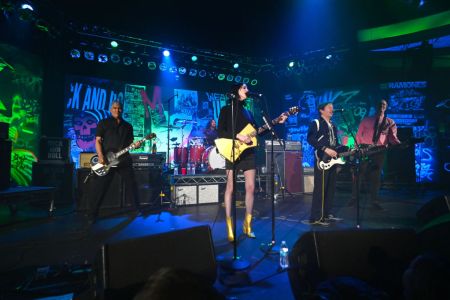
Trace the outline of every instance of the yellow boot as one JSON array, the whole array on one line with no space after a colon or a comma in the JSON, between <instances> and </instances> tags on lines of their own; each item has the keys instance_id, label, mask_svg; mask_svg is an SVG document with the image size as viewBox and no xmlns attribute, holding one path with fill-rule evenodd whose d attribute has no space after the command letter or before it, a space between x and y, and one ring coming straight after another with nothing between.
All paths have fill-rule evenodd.
<instances>
[{"instance_id":1,"label":"yellow boot","mask_svg":"<svg viewBox=\"0 0 450 300\"><path fill-rule=\"evenodd\" d=\"M251 238L256 238L256 237L252 230L251 225L252 219L252 215L247 213L246 213L243 225L243 230L244 234Z\"/></svg>"},{"instance_id":2,"label":"yellow boot","mask_svg":"<svg viewBox=\"0 0 450 300\"><path fill-rule=\"evenodd\" d=\"M226 222L228 235L227 237L229 242L233 242L234 240L234 235L233 231L232 218L230 217L226 217Z\"/></svg>"}]
</instances>

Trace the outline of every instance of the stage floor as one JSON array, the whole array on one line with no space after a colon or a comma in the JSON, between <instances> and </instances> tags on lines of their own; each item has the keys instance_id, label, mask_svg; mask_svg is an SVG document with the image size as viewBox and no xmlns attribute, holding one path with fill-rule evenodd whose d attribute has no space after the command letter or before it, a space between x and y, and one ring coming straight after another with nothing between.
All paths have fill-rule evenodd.
<instances>
[{"instance_id":1,"label":"stage floor","mask_svg":"<svg viewBox=\"0 0 450 300\"><path fill-rule=\"evenodd\" d=\"M227 242L224 209L222 203L178 207L174 208L167 207L149 209L148 213L136 216L133 212L116 210L108 211L93 225L89 225L83 214L74 211L73 205L56 206L53 216L48 216L46 209L48 203L26 203L21 206L15 215L11 215L7 206L2 205L0 209L0 273L5 274L40 266L68 265L72 266L92 263L97 252L103 243L141 237L201 225L208 225L211 230L217 260L232 258L233 254L233 245ZM284 239L291 249L296 241L306 232L313 230L324 231L356 228L356 208L345 206L350 198L350 190L348 186L338 185L336 193L334 214L344 219L327 227L321 227L304 224L302 220L308 220L311 202L311 194L288 195L277 197L275 208L275 232L272 231L272 199L263 193L258 193L255 200L254 219L253 228L257 238L249 239L241 235L242 222L245 210L240 204L237 208L238 245L237 250L239 256L251 263L251 268L246 272L252 282L241 287L230 287L221 283L219 271L215 287L231 299L294 299L287 274L278 270L279 259L278 255L266 255L261 249L270 242L273 234L278 245ZM360 229L418 228L416 211L431 199L449 192L420 186L402 187L385 187L379 192L385 211L372 211L368 204L368 196L363 194L360 200ZM1 288L5 289L4 282Z\"/></svg>"}]
</instances>

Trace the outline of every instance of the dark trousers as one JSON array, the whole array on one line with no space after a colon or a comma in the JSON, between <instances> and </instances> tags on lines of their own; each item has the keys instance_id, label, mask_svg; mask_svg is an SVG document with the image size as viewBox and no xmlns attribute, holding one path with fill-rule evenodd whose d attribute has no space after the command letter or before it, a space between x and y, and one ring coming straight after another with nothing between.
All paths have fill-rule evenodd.
<instances>
[{"instance_id":1,"label":"dark trousers","mask_svg":"<svg viewBox=\"0 0 450 300\"><path fill-rule=\"evenodd\" d=\"M123 167L111 168L108 174L104 176L100 176L94 175L92 182L90 182L90 188L89 193L88 200L90 204L90 209L89 214L92 218L96 218L99 213L100 207L114 177L115 173L119 174L124 183L126 199L131 199L133 202L136 209L139 209L139 202L135 177L134 172L132 166L125 166Z\"/></svg>"},{"instance_id":2,"label":"dark trousers","mask_svg":"<svg viewBox=\"0 0 450 300\"><path fill-rule=\"evenodd\" d=\"M360 164L358 174L353 174L352 191L352 201L356 201L357 195L357 187L361 188L361 182L366 178L370 186L369 190L371 203L378 203L378 192L381 186L381 174L385 158L385 152L381 152L374 154L370 155L368 159L363 160Z\"/></svg>"},{"instance_id":3,"label":"dark trousers","mask_svg":"<svg viewBox=\"0 0 450 300\"><path fill-rule=\"evenodd\" d=\"M317 167L317 159L315 159L314 170L314 184L313 195L310 220L314 221L322 219L326 217L330 214L333 205L336 182L336 166L334 166L328 170L323 171Z\"/></svg>"}]
</instances>

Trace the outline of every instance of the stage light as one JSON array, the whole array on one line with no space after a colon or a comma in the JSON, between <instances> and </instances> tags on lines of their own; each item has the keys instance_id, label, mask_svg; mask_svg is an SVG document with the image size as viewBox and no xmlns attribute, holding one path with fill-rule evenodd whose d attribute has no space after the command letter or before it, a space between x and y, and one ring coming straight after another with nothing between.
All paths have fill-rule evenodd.
<instances>
[{"instance_id":1,"label":"stage light","mask_svg":"<svg viewBox=\"0 0 450 300\"><path fill-rule=\"evenodd\" d=\"M34 19L34 11L33 7L29 4L28 4L25 3L21 5L19 11L19 18L23 21L29 21Z\"/></svg>"},{"instance_id":2,"label":"stage light","mask_svg":"<svg viewBox=\"0 0 450 300\"><path fill-rule=\"evenodd\" d=\"M237 77L236 75L234 79L236 83L239 83L241 81L242 77L238 75Z\"/></svg>"},{"instance_id":3,"label":"stage light","mask_svg":"<svg viewBox=\"0 0 450 300\"><path fill-rule=\"evenodd\" d=\"M295 62L294 61L290 61L288 65L289 68L293 68L295 64Z\"/></svg>"},{"instance_id":4,"label":"stage light","mask_svg":"<svg viewBox=\"0 0 450 300\"><path fill-rule=\"evenodd\" d=\"M31 5L27 4L22 4L21 7L21 9L34 11L33 7Z\"/></svg>"},{"instance_id":5,"label":"stage light","mask_svg":"<svg viewBox=\"0 0 450 300\"><path fill-rule=\"evenodd\" d=\"M229 81L233 81L234 77L233 75L229 74L228 76L227 74L226 80Z\"/></svg>"},{"instance_id":6,"label":"stage light","mask_svg":"<svg viewBox=\"0 0 450 300\"><path fill-rule=\"evenodd\" d=\"M115 53L111 55L110 58L111 62L115 63L119 63L120 61L120 56L117 54Z\"/></svg>"},{"instance_id":7,"label":"stage light","mask_svg":"<svg viewBox=\"0 0 450 300\"><path fill-rule=\"evenodd\" d=\"M218 80L224 80L226 76L224 75L226 74L220 73L218 76Z\"/></svg>"},{"instance_id":8,"label":"stage light","mask_svg":"<svg viewBox=\"0 0 450 300\"><path fill-rule=\"evenodd\" d=\"M94 53L91 51L84 51L84 56L86 60L88 60L93 61L95 57Z\"/></svg>"},{"instance_id":9,"label":"stage light","mask_svg":"<svg viewBox=\"0 0 450 300\"><path fill-rule=\"evenodd\" d=\"M101 63L106 63L108 60L108 56L105 54L99 54L98 57L98 62Z\"/></svg>"},{"instance_id":10,"label":"stage light","mask_svg":"<svg viewBox=\"0 0 450 300\"><path fill-rule=\"evenodd\" d=\"M164 50L163 53L164 56L166 57L170 56L170 51L168 50Z\"/></svg>"},{"instance_id":11,"label":"stage light","mask_svg":"<svg viewBox=\"0 0 450 300\"><path fill-rule=\"evenodd\" d=\"M250 84L254 86L255 85L258 83L257 79L252 79L254 80L251 80Z\"/></svg>"},{"instance_id":12,"label":"stage light","mask_svg":"<svg viewBox=\"0 0 450 300\"><path fill-rule=\"evenodd\" d=\"M200 70L199 72L199 76L203 78L204 77L208 74L207 73L205 70Z\"/></svg>"},{"instance_id":13,"label":"stage light","mask_svg":"<svg viewBox=\"0 0 450 300\"><path fill-rule=\"evenodd\" d=\"M122 59L124 65L128 66L132 64L132 59L130 57L126 56Z\"/></svg>"},{"instance_id":14,"label":"stage light","mask_svg":"<svg viewBox=\"0 0 450 300\"><path fill-rule=\"evenodd\" d=\"M180 67L178 70L179 74L183 75L186 74L187 71L185 67Z\"/></svg>"},{"instance_id":15,"label":"stage light","mask_svg":"<svg viewBox=\"0 0 450 300\"><path fill-rule=\"evenodd\" d=\"M81 56L81 54L79 50L77 49L72 49L70 52L70 56L74 59L79 59Z\"/></svg>"},{"instance_id":16,"label":"stage light","mask_svg":"<svg viewBox=\"0 0 450 300\"><path fill-rule=\"evenodd\" d=\"M189 72L189 75L194 77L195 76L197 75L197 70L192 68L191 68Z\"/></svg>"},{"instance_id":17,"label":"stage light","mask_svg":"<svg viewBox=\"0 0 450 300\"><path fill-rule=\"evenodd\" d=\"M150 70L155 70L156 68L156 63L152 61L149 61L147 65Z\"/></svg>"},{"instance_id":18,"label":"stage light","mask_svg":"<svg viewBox=\"0 0 450 300\"><path fill-rule=\"evenodd\" d=\"M111 43L110 43L113 48L117 48L118 46L118 42L116 41L111 41Z\"/></svg>"},{"instance_id":19,"label":"stage light","mask_svg":"<svg viewBox=\"0 0 450 300\"><path fill-rule=\"evenodd\" d=\"M167 64L163 63L162 62L159 66L159 69L162 71L166 71L168 68Z\"/></svg>"},{"instance_id":20,"label":"stage light","mask_svg":"<svg viewBox=\"0 0 450 300\"><path fill-rule=\"evenodd\" d=\"M169 68L169 72L172 73L177 73L177 71L178 71L176 66L172 66Z\"/></svg>"},{"instance_id":21,"label":"stage light","mask_svg":"<svg viewBox=\"0 0 450 300\"><path fill-rule=\"evenodd\" d=\"M234 63L233 68L235 69L239 68L239 64L238 63Z\"/></svg>"},{"instance_id":22,"label":"stage light","mask_svg":"<svg viewBox=\"0 0 450 300\"><path fill-rule=\"evenodd\" d=\"M331 56L333 55L329 54L324 57L328 60L329 60L333 57Z\"/></svg>"},{"instance_id":23,"label":"stage light","mask_svg":"<svg viewBox=\"0 0 450 300\"><path fill-rule=\"evenodd\" d=\"M198 57L194 55L191 57L191 59L193 62L197 61Z\"/></svg>"},{"instance_id":24,"label":"stage light","mask_svg":"<svg viewBox=\"0 0 450 300\"><path fill-rule=\"evenodd\" d=\"M250 81L249 78L245 77L244 77L242 82L245 84L246 84Z\"/></svg>"}]
</instances>

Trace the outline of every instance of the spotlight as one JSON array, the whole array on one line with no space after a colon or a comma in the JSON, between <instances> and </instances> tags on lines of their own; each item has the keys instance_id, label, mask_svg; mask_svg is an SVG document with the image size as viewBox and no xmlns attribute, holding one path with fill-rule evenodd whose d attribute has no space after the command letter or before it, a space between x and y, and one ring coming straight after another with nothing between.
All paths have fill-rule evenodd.
<instances>
[{"instance_id":1,"label":"spotlight","mask_svg":"<svg viewBox=\"0 0 450 300\"><path fill-rule=\"evenodd\" d=\"M98 57L98 62L101 63L106 63L108 60L108 56L105 54L99 54Z\"/></svg>"},{"instance_id":2,"label":"spotlight","mask_svg":"<svg viewBox=\"0 0 450 300\"><path fill-rule=\"evenodd\" d=\"M234 63L233 68L235 69L239 68L239 64L238 63Z\"/></svg>"},{"instance_id":3,"label":"spotlight","mask_svg":"<svg viewBox=\"0 0 450 300\"><path fill-rule=\"evenodd\" d=\"M167 64L163 63L161 63L159 67L160 70L162 71L166 71L168 68Z\"/></svg>"},{"instance_id":4,"label":"spotlight","mask_svg":"<svg viewBox=\"0 0 450 300\"><path fill-rule=\"evenodd\" d=\"M238 75L237 77L236 75L234 79L236 83L239 83L242 79L242 77Z\"/></svg>"},{"instance_id":5,"label":"spotlight","mask_svg":"<svg viewBox=\"0 0 450 300\"><path fill-rule=\"evenodd\" d=\"M117 54L115 53L111 55L110 58L111 62L115 63L119 63L120 61L120 56Z\"/></svg>"},{"instance_id":6,"label":"spotlight","mask_svg":"<svg viewBox=\"0 0 450 300\"><path fill-rule=\"evenodd\" d=\"M226 76L224 75L226 74L220 73L218 76L218 80L224 80Z\"/></svg>"},{"instance_id":7,"label":"spotlight","mask_svg":"<svg viewBox=\"0 0 450 300\"><path fill-rule=\"evenodd\" d=\"M177 73L178 70L176 66L172 66L169 68L169 72L172 73Z\"/></svg>"},{"instance_id":8,"label":"spotlight","mask_svg":"<svg viewBox=\"0 0 450 300\"><path fill-rule=\"evenodd\" d=\"M244 77L242 82L245 84L246 84L250 81L249 78L245 77L245 79Z\"/></svg>"},{"instance_id":9,"label":"spotlight","mask_svg":"<svg viewBox=\"0 0 450 300\"><path fill-rule=\"evenodd\" d=\"M126 56L124 57L123 58L123 64L127 66L131 65L132 63L132 59L130 57Z\"/></svg>"},{"instance_id":10,"label":"spotlight","mask_svg":"<svg viewBox=\"0 0 450 300\"><path fill-rule=\"evenodd\" d=\"M189 72L189 75L194 77L195 76L197 75L197 70L192 68L191 68Z\"/></svg>"},{"instance_id":11,"label":"spotlight","mask_svg":"<svg viewBox=\"0 0 450 300\"><path fill-rule=\"evenodd\" d=\"M113 48L117 48L118 46L118 42L116 41L111 41L111 43L110 43Z\"/></svg>"},{"instance_id":12,"label":"spotlight","mask_svg":"<svg viewBox=\"0 0 450 300\"><path fill-rule=\"evenodd\" d=\"M194 55L191 57L191 59L193 62L197 61L198 57Z\"/></svg>"},{"instance_id":13,"label":"spotlight","mask_svg":"<svg viewBox=\"0 0 450 300\"><path fill-rule=\"evenodd\" d=\"M251 80L250 84L254 86L255 85L258 83L257 79L252 79L254 80Z\"/></svg>"},{"instance_id":14,"label":"spotlight","mask_svg":"<svg viewBox=\"0 0 450 300\"><path fill-rule=\"evenodd\" d=\"M95 57L94 53L91 51L84 51L84 56L86 60L88 60L93 61Z\"/></svg>"},{"instance_id":15,"label":"spotlight","mask_svg":"<svg viewBox=\"0 0 450 300\"><path fill-rule=\"evenodd\" d=\"M149 61L147 65L150 70L155 70L156 68L156 63L152 61Z\"/></svg>"},{"instance_id":16,"label":"spotlight","mask_svg":"<svg viewBox=\"0 0 450 300\"><path fill-rule=\"evenodd\" d=\"M295 62L294 61L290 61L288 65L289 68L293 68L295 64Z\"/></svg>"},{"instance_id":17,"label":"spotlight","mask_svg":"<svg viewBox=\"0 0 450 300\"><path fill-rule=\"evenodd\" d=\"M72 49L70 52L70 54L71 58L76 59L80 58L81 56L81 54L79 50L77 49Z\"/></svg>"},{"instance_id":18,"label":"spotlight","mask_svg":"<svg viewBox=\"0 0 450 300\"><path fill-rule=\"evenodd\" d=\"M163 53L164 56L166 57L170 56L170 51L168 50L164 50Z\"/></svg>"},{"instance_id":19,"label":"spotlight","mask_svg":"<svg viewBox=\"0 0 450 300\"><path fill-rule=\"evenodd\" d=\"M29 21L34 19L34 10L32 6L28 4L23 4L20 6L19 13L19 18L23 21Z\"/></svg>"},{"instance_id":20,"label":"spotlight","mask_svg":"<svg viewBox=\"0 0 450 300\"><path fill-rule=\"evenodd\" d=\"M329 60L333 57L331 56L333 55L329 54L328 55L324 57L328 60Z\"/></svg>"},{"instance_id":21,"label":"spotlight","mask_svg":"<svg viewBox=\"0 0 450 300\"><path fill-rule=\"evenodd\" d=\"M207 73L205 70L200 70L199 72L199 76L203 78L204 77L208 74Z\"/></svg>"},{"instance_id":22,"label":"spotlight","mask_svg":"<svg viewBox=\"0 0 450 300\"><path fill-rule=\"evenodd\" d=\"M21 9L26 10L34 11L33 7L31 5L27 4L22 4L21 7Z\"/></svg>"},{"instance_id":23,"label":"spotlight","mask_svg":"<svg viewBox=\"0 0 450 300\"><path fill-rule=\"evenodd\" d=\"M234 77L233 75L229 74L228 76L227 74L226 80L229 81L233 81Z\"/></svg>"},{"instance_id":24,"label":"spotlight","mask_svg":"<svg viewBox=\"0 0 450 300\"><path fill-rule=\"evenodd\" d=\"M137 67L141 67L143 64L143 62L141 58L139 57L137 57L134 61L134 62Z\"/></svg>"},{"instance_id":25,"label":"spotlight","mask_svg":"<svg viewBox=\"0 0 450 300\"><path fill-rule=\"evenodd\" d=\"M179 74L183 75L186 74L187 71L185 67L180 67L178 70Z\"/></svg>"}]
</instances>

